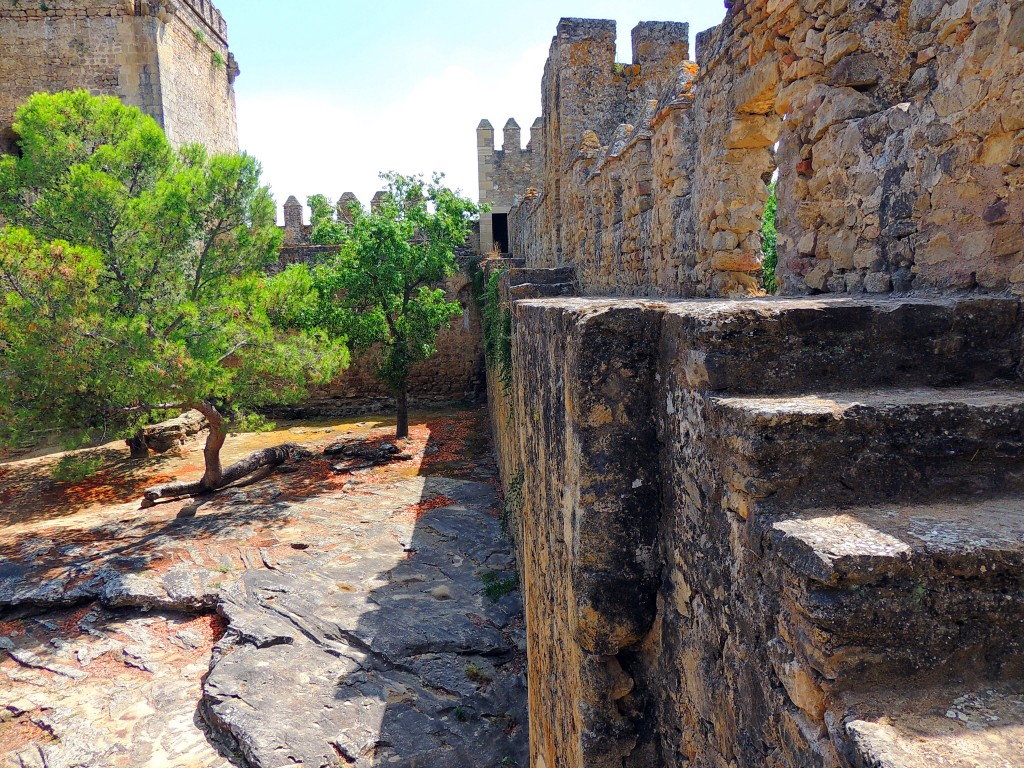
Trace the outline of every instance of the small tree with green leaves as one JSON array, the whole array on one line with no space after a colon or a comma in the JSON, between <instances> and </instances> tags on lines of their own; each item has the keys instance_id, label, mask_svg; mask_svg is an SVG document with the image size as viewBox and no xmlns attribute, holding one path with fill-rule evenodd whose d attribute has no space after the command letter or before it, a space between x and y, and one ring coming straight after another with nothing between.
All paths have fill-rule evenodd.
<instances>
[{"instance_id":1,"label":"small tree with green leaves","mask_svg":"<svg viewBox=\"0 0 1024 768\"><path fill-rule=\"evenodd\" d=\"M58 429L83 441L99 436L138 436L149 419L195 407L210 424L203 478L146 491L147 500L215 490L266 463L282 460L282 452L264 452L225 470L219 462L229 415L243 415L264 404L292 401L304 395L309 384L329 380L347 361L347 347L338 339L309 324L300 330L292 321L303 302L315 304L311 285L303 295L284 277L267 277L264 269L275 260L280 241L270 190L260 184L260 165L247 155L211 155L195 144L175 153L154 120L112 98L95 98L83 92L33 96L18 112L15 125L22 155L0 157L0 210L10 226L0 232L0 438L9 443L42 429Z\"/></svg>"},{"instance_id":2,"label":"small tree with green leaves","mask_svg":"<svg viewBox=\"0 0 1024 768\"><path fill-rule=\"evenodd\" d=\"M397 438L408 436L408 384L411 367L435 354L438 332L462 313L459 303L448 301L440 283L456 271L455 250L465 243L478 210L476 204L444 186L440 174L427 183L422 177L391 173L381 175L387 182L386 194L374 211L352 205L352 226L341 225L333 219L330 203L323 196L312 197L314 242L340 245L340 255L314 269L313 284L324 301L316 324L345 331L356 348L376 351L375 373L395 394L397 401Z\"/></svg>"}]
</instances>

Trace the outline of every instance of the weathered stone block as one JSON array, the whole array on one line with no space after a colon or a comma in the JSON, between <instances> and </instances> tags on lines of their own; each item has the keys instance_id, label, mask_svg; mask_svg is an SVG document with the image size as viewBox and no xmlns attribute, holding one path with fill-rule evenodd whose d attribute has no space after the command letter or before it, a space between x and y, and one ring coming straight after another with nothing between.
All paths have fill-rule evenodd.
<instances>
[{"instance_id":1,"label":"weathered stone block","mask_svg":"<svg viewBox=\"0 0 1024 768\"><path fill-rule=\"evenodd\" d=\"M829 82L836 87L855 87L876 85L881 80L882 66L877 56L868 52L844 56L834 68Z\"/></svg>"}]
</instances>

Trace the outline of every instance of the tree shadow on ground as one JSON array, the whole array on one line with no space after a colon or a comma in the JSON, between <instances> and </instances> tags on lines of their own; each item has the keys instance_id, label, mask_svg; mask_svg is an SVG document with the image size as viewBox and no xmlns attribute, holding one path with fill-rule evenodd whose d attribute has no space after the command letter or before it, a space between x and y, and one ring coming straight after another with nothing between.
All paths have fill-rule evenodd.
<instances>
[{"instance_id":1,"label":"tree shadow on ground","mask_svg":"<svg viewBox=\"0 0 1024 768\"><path fill-rule=\"evenodd\" d=\"M58 460L24 460L0 465L0 526L27 524L73 515L97 505L123 504L141 498L142 490L152 484L168 482L175 476L159 471L169 458L183 458L186 454L174 451L144 459L130 459L124 451L109 448L91 449L90 453L102 459L101 470L78 482L61 482L51 477Z\"/></svg>"},{"instance_id":2,"label":"tree shadow on ground","mask_svg":"<svg viewBox=\"0 0 1024 768\"><path fill-rule=\"evenodd\" d=\"M357 765L451 768L528 766L525 654L517 649L513 633L522 627L522 606L514 587L515 573L511 546L501 532L497 480L485 409L468 419L427 419L429 436L418 475L425 479L419 501L410 507L415 520L410 539L404 543L406 558L376 575L382 585L367 593L367 609L344 635L368 654L367 664L339 678L335 698L339 707L354 712L376 712L376 734L372 717L348 737L338 738L332 745L341 758ZM496 590L488 588L487 574L503 586Z\"/></svg>"},{"instance_id":3,"label":"tree shadow on ground","mask_svg":"<svg viewBox=\"0 0 1024 768\"><path fill-rule=\"evenodd\" d=\"M364 646L370 662L362 674L335 674L330 687L331 707L372 705L373 723L362 742L342 745L339 739L327 757L340 760L348 749L365 752L360 765L474 766L479 765L525 766L525 691L519 675L524 663L511 634L521 627L521 613L516 594L492 602L484 593L483 573L511 576L513 568L509 544L500 542L495 479L485 410L452 414L416 414L422 448L413 459L379 467L338 473L335 460L314 455L207 497L160 504L146 511L126 508L84 512L78 522L57 517L53 526L23 526L0 545L0 597L12 595L11 585L52 584L51 592L31 598L38 603L79 602L96 597L105 579L115 596L138 591L137 578L162 579L175 569L203 577L204 599L220 600L221 584L243 574L271 576L314 553L336 569L363 556L359 510L337 520L338 511L363 504L380 514L384 556L365 573L375 586L362 594L369 609L327 632L332 636L339 631L358 648ZM411 502L406 489L399 510L390 490L420 476L423 485ZM318 588L294 598L313 602L327 598ZM280 647L296 667L292 649ZM34 521L54 516L41 509ZM278 722L266 722L265 729L276 730Z\"/></svg>"}]
</instances>

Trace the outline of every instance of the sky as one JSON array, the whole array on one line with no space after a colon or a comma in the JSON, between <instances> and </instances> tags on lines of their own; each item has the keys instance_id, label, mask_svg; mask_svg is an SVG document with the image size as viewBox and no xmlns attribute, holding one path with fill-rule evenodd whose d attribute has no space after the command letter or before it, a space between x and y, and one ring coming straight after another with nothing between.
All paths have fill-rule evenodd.
<instances>
[{"instance_id":1,"label":"sky","mask_svg":"<svg viewBox=\"0 0 1024 768\"><path fill-rule=\"evenodd\" d=\"M448 185L477 200L476 127L484 117L494 125L498 145L506 119L513 116L522 128L524 145L533 121L540 113L540 80L550 44L560 17L615 18L619 35L617 61L631 61L630 32L638 21L687 21L690 25L692 59L694 34L719 23L724 16L723 0L613 0L518 0L513 3L458 0L302 0L214 0L228 22L230 46L241 67L236 90L241 148L258 158L280 207L290 194L305 203L307 197L320 192L335 201L344 191L353 191L365 205L380 186L379 172L393 170L408 174L443 172Z\"/></svg>"}]
</instances>

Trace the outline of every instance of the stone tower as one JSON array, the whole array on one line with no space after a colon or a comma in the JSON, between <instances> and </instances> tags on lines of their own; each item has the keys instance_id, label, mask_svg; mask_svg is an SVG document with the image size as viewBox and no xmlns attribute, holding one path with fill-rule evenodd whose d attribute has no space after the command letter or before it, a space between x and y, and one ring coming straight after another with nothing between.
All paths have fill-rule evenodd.
<instances>
[{"instance_id":1,"label":"stone tower","mask_svg":"<svg viewBox=\"0 0 1024 768\"><path fill-rule=\"evenodd\" d=\"M293 246L303 244L305 240L303 219L304 215L303 206L295 196L289 196L284 205L284 246Z\"/></svg>"},{"instance_id":2,"label":"stone tower","mask_svg":"<svg viewBox=\"0 0 1024 768\"><path fill-rule=\"evenodd\" d=\"M500 243L502 252L508 253L509 241L507 223L507 215L517 197L525 193L535 175L534 157L543 157L539 148L540 120L535 121L531 129L530 141L524 150L521 145L521 128L514 119L509 118L504 127L502 149L496 150L494 144L494 129L487 119L482 120L477 129L479 200L481 204L490 204L491 211L480 216L480 251L487 254L495 242Z\"/></svg>"},{"instance_id":3,"label":"stone tower","mask_svg":"<svg viewBox=\"0 0 1024 768\"><path fill-rule=\"evenodd\" d=\"M23 1L0 3L0 142L0 152L15 149L12 125L16 109L33 93L85 88L95 95L113 95L155 118L175 146L198 141L214 151L236 151L238 147L234 81L240 70L228 48L227 26L223 17L209 0L49 0L44 4Z\"/></svg>"}]
</instances>

